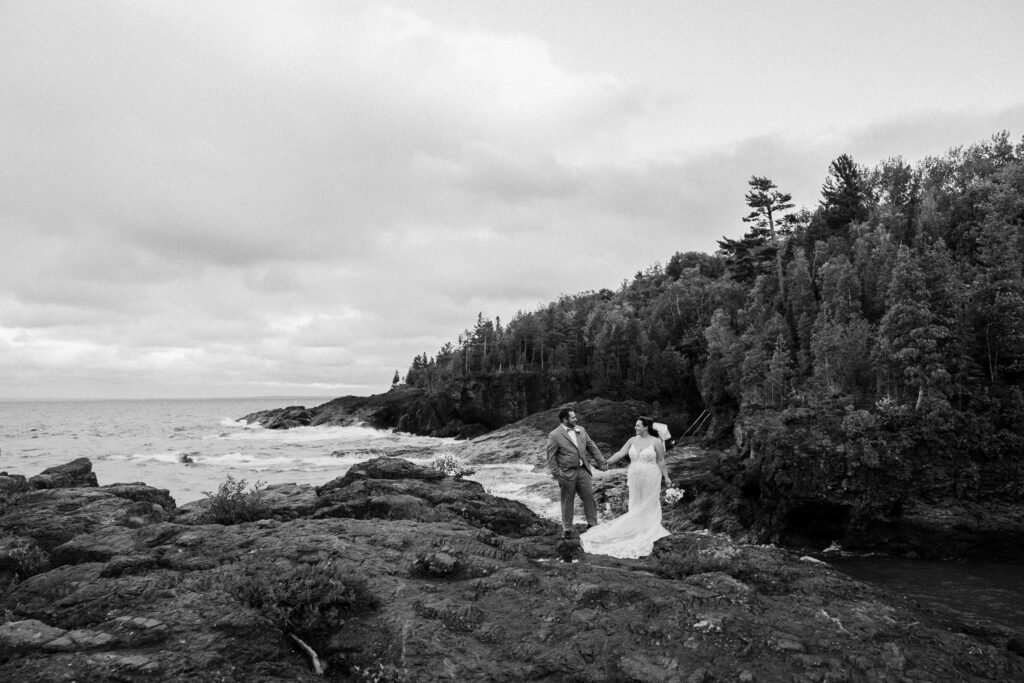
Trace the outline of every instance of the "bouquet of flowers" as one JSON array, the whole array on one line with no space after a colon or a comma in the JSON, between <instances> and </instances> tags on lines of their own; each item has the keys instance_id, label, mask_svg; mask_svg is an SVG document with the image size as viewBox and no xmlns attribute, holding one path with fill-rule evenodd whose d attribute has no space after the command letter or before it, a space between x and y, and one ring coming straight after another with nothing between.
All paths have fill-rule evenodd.
<instances>
[{"instance_id":1,"label":"bouquet of flowers","mask_svg":"<svg viewBox=\"0 0 1024 683\"><path fill-rule=\"evenodd\" d=\"M683 499L685 492L683 488L671 487L665 490L664 495L664 500L667 505L673 505Z\"/></svg>"}]
</instances>

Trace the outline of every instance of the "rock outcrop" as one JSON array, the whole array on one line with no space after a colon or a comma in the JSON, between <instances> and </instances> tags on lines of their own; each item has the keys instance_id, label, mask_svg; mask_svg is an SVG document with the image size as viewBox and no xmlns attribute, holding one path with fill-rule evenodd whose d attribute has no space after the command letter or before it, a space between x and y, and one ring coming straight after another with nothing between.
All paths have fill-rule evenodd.
<instances>
[{"instance_id":1,"label":"rock outcrop","mask_svg":"<svg viewBox=\"0 0 1024 683\"><path fill-rule=\"evenodd\" d=\"M557 416L560 408L553 408L535 414L511 424L472 439L458 446L454 451L467 462L487 464L500 463L514 463L543 465L547 435L560 423ZM651 405L637 401L613 401L602 399L589 399L572 405L581 425L606 456L616 452L634 433L634 424L638 416L655 412ZM664 420L678 433L681 429L677 420L657 414L658 419Z\"/></svg>"},{"instance_id":2,"label":"rock outcrop","mask_svg":"<svg viewBox=\"0 0 1024 683\"><path fill-rule=\"evenodd\" d=\"M92 471L91 462L86 458L79 458L66 464L52 467L45 470L41 473L28 479L29 486L36 489L44 489L77 486L97 486L97 477Z\"/></svg>"},{"instance_id":3,"label":"rock outcrop","mask_svg":"<svg viewBox=\"0 0 1024 683\"><path fill-rule=\"evenodd\" d=\"M486 381L467 382L458 394L435 394L413 387L399 386L386 393L364 397L356 396L340 397L315 407L295 406L258 411L241 417L241 421L258 424L271 429L284 429L302 426L333 425L343 426L362 425L428 436L471 439L517 421L550 429L557 425L557 409L549 406L569 405L570 397L557 393L535 397L536 387L526 390L521 383L533 384L537 379L530 377L498 378ZM638 414L647 413L667 423L675 434L681 434L687 425L688 414L668 411L637 401L616 402L596 399L575 402L578 414L585 413L583 406L589 404L593 411L587 411L587 428L607 423L616 440L624 426L627 438L631 433L633 421ZM605 410L604 406L631 406L628 416ZM513 386L505 387L504 381L512 382Z\"/></svg>"},{"instance_id":4,"label":"rock outcrop","mask_svg":"<svg viewBox=\"0 0 1024 683\"><path fill-rule=\"evenodd\" d=\"M742 540L777 543L791 547L821 549L835 544L852 551L879 552L925 558L973 558L1024 561L1024 463L990 457L975 445L943 447L907 432L886 432L870 425L875 418L865 411L848 411L835 416L809 411L791 411L780 416L769 411L743 416L736 424L734 446L716 454L695 490L698 499L688 508L694 526L725 531Z\"/></svg>"},{"instance_id":5,"label":"rock outcrop","mask_svg":"<svg viewBox=\"0 0 1024 683\"><path fill-rule=\"evenodd\" d=\"M680 531L657 542L653 556L629 561L582 554L577 541L560 542L556 525L478 488L399 459L369 461L315 490L296 486L276 489L262 519L231 525L199 523L201 506L178 510L164 493L141 484L47 489L10 494L0 514L0 557L21 551L22 562L0 591L0 681L147 680L302 681L324 680L491 681L552 680L637 681L773 681L777 680L968 681L1024 679L1024 633L944 609L927 608L846 578L819 562L777 548L740 545L724 536Z\"/></svg>"}]
</instances>

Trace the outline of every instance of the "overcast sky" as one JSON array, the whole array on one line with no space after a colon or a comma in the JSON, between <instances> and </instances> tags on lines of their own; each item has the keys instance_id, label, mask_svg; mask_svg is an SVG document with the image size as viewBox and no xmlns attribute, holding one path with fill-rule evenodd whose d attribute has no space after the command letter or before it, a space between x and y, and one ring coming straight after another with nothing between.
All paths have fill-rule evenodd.
<instances>
[{"instance_id":1,"label":"overcast sky","mask_svg":"<svg viewBox=\"0 0 1024 683\"><path fill-rule=\"evenodd\" d=\"M742 235L746 182L752 174L769 176L801 206L816 206L829 161L846 152L864 166L898 154L912 163L1008 129L1015 140L1024 135L1024 2L943 1L665 2L440 1L432 2L82 1L0 0L0 399L261 396L332 396L381 392L421 352L432 354L483 315L505 321L565 294L611 287L680 250L715 251L717 238Z\"/></svg>"}]
</instances>

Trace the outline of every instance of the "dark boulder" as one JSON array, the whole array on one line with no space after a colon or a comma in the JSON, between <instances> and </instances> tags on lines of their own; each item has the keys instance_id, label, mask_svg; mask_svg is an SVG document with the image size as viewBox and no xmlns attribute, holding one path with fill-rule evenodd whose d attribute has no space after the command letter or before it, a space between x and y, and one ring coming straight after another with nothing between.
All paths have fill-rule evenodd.
<instances>
[{"instance_id":1,"label":"dark boulder","mask_svg":"<svg viewBox=\"0 0 1024 683\"><path fill-rule=\"evenodd\" d=\"M106 527L137 528L168 519L172 514L174 502L166 490L149 487L143 484L119 484L106 487L93 486L82 488L43 488L23 493L10 501L0 512L0 528L9 534L30 539L47 553L78 535ZM79 466L75 469L80 472L86 468ZM91 475L91 464L87 466Z\"/></svg>"},{"instance_id":2,"label":"dark boulder","mask_svg":"<svg viewBox=\"0 0 1024 683\"><path fill-rule=\"evenodd\" d=\"M96 475L92 471L92 465L90 459L82 457L65 464L48 468L38 475L29 478L28 482L31 488L38 489L68 488L85 486L94 487L98 486Z\"/></svg>"},{"instance_id":3,"label":"dark boulder","mask_svg":"<svg viewBox=\"0 0 1024 683\"><path fill-rule=\"evenodd\" d=\"M242 417L239 421L250 423L257 423L267 429L286 429L310 425L314 414L303 406L292 406L284 408L260 411Z\"/></svg>"},{"instance_id":4,"label":"dark boulder","mask_svg":"<svg viewBox=\"0 0 1024 683\"><path fill-rule=\"evenodd\" d=\"M421 466L401 458L380 457L353 465L344 475L333 480L322 486L316 488L316 493L321 496L335 489L343 488L355 481L371 479L382 480L394 480L398 479L411 480L438 481L443 480L446 475L432 467Z\"/></svg>"},{"instance_id":5,"label":"dark boulder","mask_svg":"<svg viewBox=\"0 0 1024 683\"><path fill-rule=\"evenodd\" d=\"M555 524L542 519L521 503L487 494L479 483L447 476L432 467L426 467L398 458L377 458L354 466L344 475L316 489L319 498L315 517L348 517L360 519L403 519L430 522L458 520L502 534L515 537L553 532Z\"/></svg>"}]
</instances>

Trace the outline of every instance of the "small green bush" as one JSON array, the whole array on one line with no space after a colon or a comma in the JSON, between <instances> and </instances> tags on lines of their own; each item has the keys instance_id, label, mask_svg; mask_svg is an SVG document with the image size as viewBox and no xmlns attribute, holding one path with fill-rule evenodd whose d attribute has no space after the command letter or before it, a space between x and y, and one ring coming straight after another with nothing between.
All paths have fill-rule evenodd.
<instances>
[{"instance_id":1,"label":"small green bush","mask_svg":"<svg viewBox=\"0 0 1024 683\"><path fill-rule=\"evenodd\" d=\"M7 573L12 576L15 581L20 581L31 576L50 570L50 558L32 539L11 535L0 535L0 573Z\"/></svg>"},{"instance_id":2,"label":"small green bush","mask_svg":"<svg viewBox=\"0 0 1024 683\"><path fill-rule=\"evenodd\" d=\"M461 479L462 477L472 475L474 470L464 467L460 461L453 454L444 454L433 459L429 465L435 469L450 477L457 479Z\"/></svg>"},{"instance_id":3,"label":"small green bush","mask_svg":"<svg viewBox=\"0 0 1024 683\"><path fill-rule=\"evenodd\" d=\"M283 631L297 636L317 646L321 646L337 628L343 617L353 612L375 609L380 603L370 591L364 579L329 560L312 564L296 564L285 561L271 562L259 560L252 560L228 570L224 578L224 587L227 592L264 615Z\"/></svg>"},{"instance_id":4,"label":"small green bush","mask_svg":"<svg viewBox=\"0 0 1024 683\"><path fill-rule=\"evenodd\" d=\"M30 487L25 477L20 475L12 475L14 476L5 476L0 486L0 514L4 513L15 504L22 494L30 490ZM6 472L0 474L1 475L6 475Z\"/></svg>"},{"instance_id":5,"label":"small green bush","mask_svg":"<svg viewBox=\"0 0 1024 683\"><path fill-rule=\"evenodd\" d=\"M221 483L216 493L202 491L210 500L208 507L202 518L202 522L230 525L267 518L270 513L270 507L263 498L263 490L266 482L258 481L250 489L245 479L236 480L229 474L225 481Z\"/></svg>"}]
</instances>

